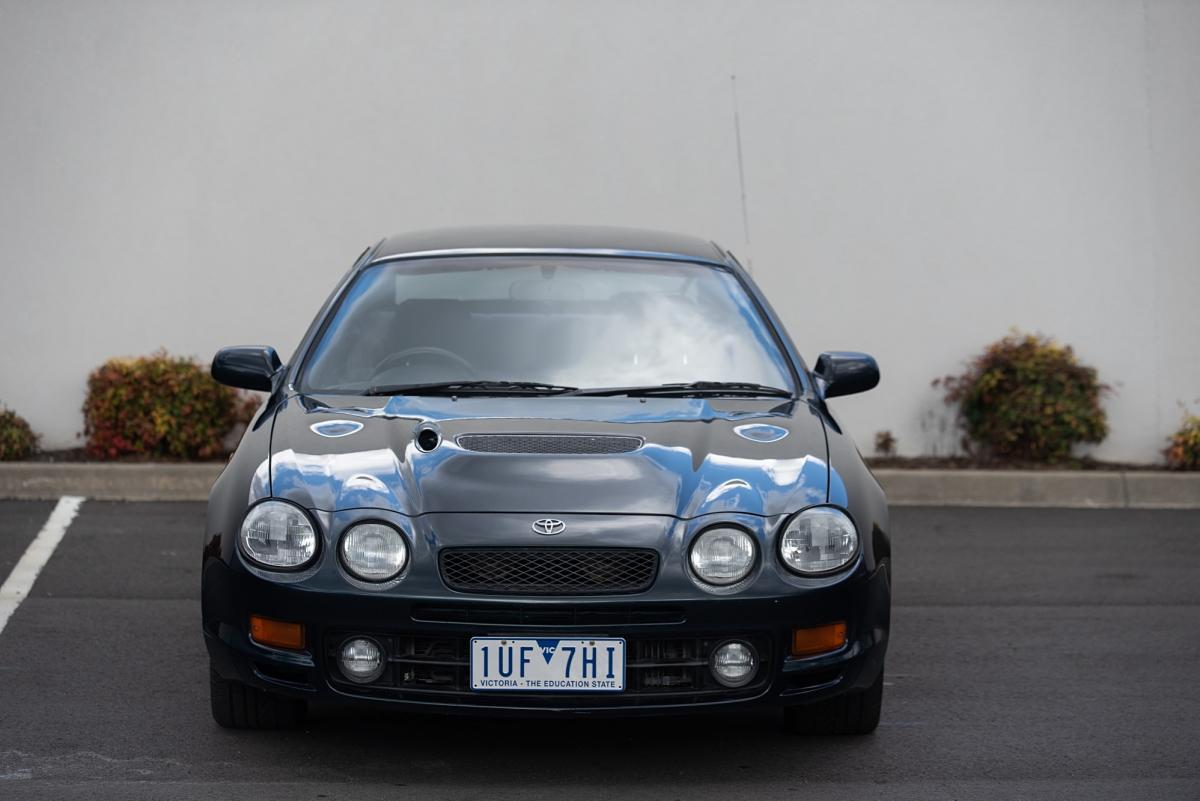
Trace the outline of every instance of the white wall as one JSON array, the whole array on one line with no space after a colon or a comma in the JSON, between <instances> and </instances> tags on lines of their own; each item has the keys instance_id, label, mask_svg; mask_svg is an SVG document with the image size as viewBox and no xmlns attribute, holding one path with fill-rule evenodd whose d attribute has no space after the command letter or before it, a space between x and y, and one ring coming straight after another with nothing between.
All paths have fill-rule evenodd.
<instances>
[{"instance_id":1,"label":"white wall","mask_svg":"<svg viewBox=\"0 0 1200 801\"><path fill-rule=\"evenodd\" d=\"M389 232L463 223L577 222L665 228L716 238L752 260L754 269L808 359L827 348L868 350L879 356L886 378L877 392L835 402L866 452L877 429L896 433L903 453L944 452L955 442L931 379L950 371L1012 326L1052 333L1073 345L1117 390L1108 402L1113 432L1097 457L1153 461L1180 417L1177 403L1200 395L1200 6L1194 2L983 2L503 2L0 2L0 400L26 416L51 448L74 443L86 372L110 356L166 349L207 359L223 344L269 342L288 354L332 284L364 246ZM750 221L750 248L742 236L730 87L738 75Z\"/></svg>"}]
</instances>

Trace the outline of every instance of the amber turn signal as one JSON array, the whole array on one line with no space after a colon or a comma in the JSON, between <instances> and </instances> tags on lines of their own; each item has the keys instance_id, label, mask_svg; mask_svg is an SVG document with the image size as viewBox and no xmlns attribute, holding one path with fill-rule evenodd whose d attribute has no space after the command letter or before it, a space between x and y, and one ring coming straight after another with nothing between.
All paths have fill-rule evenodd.
<instances>
[{"instance_id":1,"label":"amber turn signal","mask_svg":"<svg viewBox=\"0 0 1200 801\"><path fill-rule=\"evenodd\" d=\"M250 619L250 628L251 638L256 642L261 644L285 649L298 650L303 649L305 644L305 630L302 624L278 621L258 616L252 615Z\"/></svg>"},{"instance_id":2,"label":"amber turn signal","mask_svg":"<svg viewBox=\"0 0 1200 801\"><path fill-rule=\"evenodd\" d=\"M838 622L833 624L810 628L794 629L792 635L791 656L807 656L836 650L844 646L846 642L846 622Z\"/></svg>"}]
</instances>

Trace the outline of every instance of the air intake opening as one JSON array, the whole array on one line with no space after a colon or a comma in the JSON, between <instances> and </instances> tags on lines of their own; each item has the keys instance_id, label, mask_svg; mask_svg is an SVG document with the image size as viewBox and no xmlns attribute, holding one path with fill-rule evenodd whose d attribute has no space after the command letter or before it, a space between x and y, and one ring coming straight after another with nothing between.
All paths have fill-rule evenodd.
<instances>
[{"instance_id":1,"label":"air intake opening","mask_svg":"<svg viewBox=\"0 0 1200 801\"><path fill-rule=\"evenodd\" d=\"M443 580L450 589L461 592L540 595L580 595L641 592L650 588L656 578L658 567L658 552L649 549L519 547L447 548L439 553L439 562Z\"/></svg>"},{"instance_id":2,"label":"air intake opening","mask_svg":"<svg viewBox=\"0 0 1200 801\"><path fill-rule=\"evenodd\" d=\"M441 440L439 433L435 430L431 428L423 428L417 432L416 443L419 449L425 452L429 452L437 448Z\"/></svg>"},{"instance_id":3,"label":"air intake opening","mask_svg":"<svg viewBox=\"0 0 1200 801\"><path fill-rule=\"evenodd\" d=\"M457 437L456 442L463 450L485 453L568 455L604 455L628 453L638 450L644 443L640 437L624 435L555 434L464 434Z\"/></svg>"}]
</instances>

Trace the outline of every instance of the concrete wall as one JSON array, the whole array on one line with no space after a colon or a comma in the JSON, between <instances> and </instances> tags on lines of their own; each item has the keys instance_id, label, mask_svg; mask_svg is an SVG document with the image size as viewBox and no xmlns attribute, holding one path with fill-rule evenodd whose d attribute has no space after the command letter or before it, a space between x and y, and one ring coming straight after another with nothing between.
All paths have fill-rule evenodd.
<instances>
[{"instance_id":1,"label":"concrete wall","mask_svg":"<svg viewBox=\"0 0 1200 801\"><path fill-rule=\"evenodd\" d=\"M891 429L904 453L946 452L956 441L931 381L1015 326L1051 333L1072 344L1117 390L1108 402L1113 434L1094 454L1112 459L1155 461L1183 401L1200 397L1200 4L1193 2L697 2L168 2L0 2L0 401L24 413L51 448L75 442L85 374L108 356L167 349L207 359L222 344L264 342L288 354L333 283L365 245L392 231L461 223L580 222L666 228L714 237L746 256L808 358L832 348L874 351L886 372L879 391L835 402L867 451L876 430ZM730 75L738 75L751 241L742 234Z\"/></svg>"}]
</instances>

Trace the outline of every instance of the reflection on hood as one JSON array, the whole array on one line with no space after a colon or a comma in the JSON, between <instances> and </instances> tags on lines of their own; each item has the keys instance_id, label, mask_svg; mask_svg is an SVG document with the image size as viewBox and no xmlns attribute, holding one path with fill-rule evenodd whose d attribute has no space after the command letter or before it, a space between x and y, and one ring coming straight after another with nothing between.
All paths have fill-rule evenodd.
<instances>
[{"instance_id":1,"label":"reflection on hood","mask_svg":"<svg viewBox=\"0 0 1200 801\"><path fill-rule=\"evenodd\" d=\"M274 425L270 461L270 487L259 488L313 509L381 508L412 516L434 512L599 513L661 515L689 518L716 511L773 516L827 500L830 480L823 423L807 404L758 399L620 398L490 398L398 397L369 399L375 406L338 405L347 397L293 397L282 403ZM632 451L612 453L528 452L514 453L467 450L456 441L465 434L543 434L636 437ZM749 423L766 423L778 429L776 442L761 442L735 431ZM440 436L439 446L424 453L414 442L417 430L432 426Z\"/></svg>"}]
</instances>

